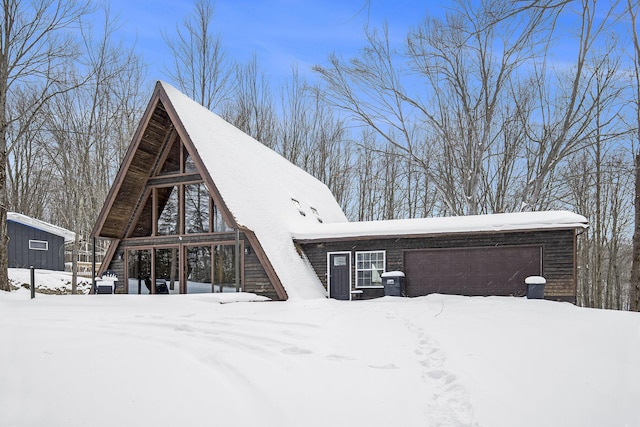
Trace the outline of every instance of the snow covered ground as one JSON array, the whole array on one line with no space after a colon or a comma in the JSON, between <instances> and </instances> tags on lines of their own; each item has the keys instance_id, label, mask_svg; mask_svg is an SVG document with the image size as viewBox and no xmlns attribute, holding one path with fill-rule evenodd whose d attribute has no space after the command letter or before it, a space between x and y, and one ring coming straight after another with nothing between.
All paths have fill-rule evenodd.
<instances>
[{"instance_id":1,"label":"snow covered ground","mask_svg":"<svg viewBox=\"0 0 640 427\"><path fill-rule=\"evenodd\" d=\"M72 289L72 274L67 272L35 269L35 284L37 293L56 294L70 294ZM30 269L18 268L11 268L9 271L9 279L11 288L16 289L21 288L30 289L31 275ZM78 277L77 282L77 293L84 294L88 294L91 288L92 282L91 278Z\"/></svg>"},{"instance_id":2,"label":"snow covered ground","mask_svg":"<svg viewBox=\"0 0 640 427\"><path fill-rule=\"evenodd\" d=\"M504 297L463 297L436 295L411 299L388 297L367 301L316 300L288 302L245 302L256 297L246 294L153 295L38 295L32 301L26 289L0 294L0 426L15 426L397 426L640 426L640 314L578 308L569 304Z\"/></svg>"}]
</instances>

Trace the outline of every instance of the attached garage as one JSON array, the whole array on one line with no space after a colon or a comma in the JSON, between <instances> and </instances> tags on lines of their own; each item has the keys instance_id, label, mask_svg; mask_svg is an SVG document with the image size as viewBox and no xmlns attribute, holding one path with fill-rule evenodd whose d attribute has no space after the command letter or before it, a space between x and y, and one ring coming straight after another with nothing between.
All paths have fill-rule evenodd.
<instances>
[{"instance_id":1,"label":"attached garage","mask_svg":"<svg viewBox=\"0 0 640 427\"><path fill-rule=\"evenodd\" d=\"M589 225L583 216L564 211L552 211L441 218L431 218L334 224L319 224L312 230L297 234L295 238L331 297L338 299L368 299L385 295L383 283L379 279L384 272L401 271L405 274L405 295L412 297L437 293L476 296L526 296L525 278L529 276L543 276L546 280L544 298L572 302L576 302L576 256L578 235ZM331 262L338 254L347 265L340 264L340 272Z\"/></svg>"},{"instance_id":2,"label":"attached garage","mask_svg":"<svg viewBox=\"0 0 640 427\"><path fill-rule=\"evenodd\" d=\"M404 272L409 279L406 284L406 295L411 296L418 296L436 293L478 296L496 295L501 296L522 296L526 294L525 277L535 275L542 275L542 246L501 246L495 247L455 248L441 249L410 250L404 252Z\"/></svg>"}]
</instances>

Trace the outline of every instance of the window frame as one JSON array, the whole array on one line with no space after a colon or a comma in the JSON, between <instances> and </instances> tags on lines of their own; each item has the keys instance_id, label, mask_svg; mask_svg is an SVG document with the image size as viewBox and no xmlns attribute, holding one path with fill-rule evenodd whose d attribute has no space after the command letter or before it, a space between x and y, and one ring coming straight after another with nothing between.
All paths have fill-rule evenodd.
<instances>
[{"instance_id":1,"label":"window frame","mask_svg":"<svg viewBox=\"0 0 640 427\"><path fill-rule=\"evenodd\" d=\"M382 254L382 270L380 274L381 276L386 270L386 250L372 250L368 251L355 251L355 261L354 265L355 269L355 289L375 289L384 288L384 285L381 280L380 285L368 284L370 285L360 285L360 277L362 272L370 271L371 272L375 270L378 271L378 268L369 268L367 269L359 267L360 260L360 256L366 254Z\"/></svg>"},{"instance_id":2,"label":"window frame","mask_svg":"<svg viewBox=\"0 0 640 427\"><path fill-rule=\"evenodd\" d=\"M184 234L184 195L183 183L170 183L172 184L155 185L151 187L152 207L152 236L159 237L182 235ZM177 215L176 232L173 234L170 233L166 234L160 234L159 230L158 223L163 212L159 212L158 194L161 189L165 189L167 188L173 188L177 190Z\"/></svg>"},{"instance_id":3,"label":"window frame","mask_svg":"<svg viewBox=\"0 0 640 427\"><path fill-rule=\"evenodd\" d=\"M28 244L29 250L44 251L48 251L49 249L49 242L45 240L29 239ZM34 247L33 248L32 243L37 243L39 244L44 243L44 248L40 247Z\"/></svg>"},{"instance_id":4,"label":"window frame","mask_svg":"<svg viewBox=\"0 0 640 427\"><path fill-rule=\"evenodd\" d=\"M213 232L213 220L212 218L214 201L204 181L200 181L198 182L189 182L181 185L181 202L180 202L182 227L181 234L193 235L204 234L209 234ZM203 186L206 192L207 206L206 213L207 217L206 226L207 230L198 232L188 231L187 202L188 186ZM198 189L198 195L201 196L200 189Z\"/></svg>"}]
</instances>

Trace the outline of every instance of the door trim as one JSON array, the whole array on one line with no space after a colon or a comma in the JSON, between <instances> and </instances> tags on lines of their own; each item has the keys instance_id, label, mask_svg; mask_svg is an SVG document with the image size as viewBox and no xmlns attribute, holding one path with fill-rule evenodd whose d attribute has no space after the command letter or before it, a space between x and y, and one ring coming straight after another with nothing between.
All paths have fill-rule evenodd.
<instances>
[{"instance_id":1,"label":"door trim","mask_svg":"<svg viewBox=\"0 0 640 427\"><path fill-rule=\"evenodd\" d=\"M331 298L331 255L348 255L349 277L349 301L353 300L352 299L352 285L353 281L352 274L352 255L351 251L339 251L335 252L327 252L327 270L326 274L327 280L327 289L328 297Z\"/></svg>"}]
</instances>

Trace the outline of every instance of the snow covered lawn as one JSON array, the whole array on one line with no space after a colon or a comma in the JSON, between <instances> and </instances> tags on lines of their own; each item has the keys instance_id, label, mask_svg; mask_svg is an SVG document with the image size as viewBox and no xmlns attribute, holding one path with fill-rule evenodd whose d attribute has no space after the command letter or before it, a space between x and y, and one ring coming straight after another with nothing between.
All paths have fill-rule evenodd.
<instances>
[{"instance_id":1,"label":"snow covered lawn","mask_svg":"<svg viewBox=\"0 0 640 427\"><path fill-rule=\"evenodd\" d=\"M386 297L375 300L346 302L322 299L305 301L229 303L236 299L252 299L250 295L39 295L31 301L27 289L0 295L0 425L5 426L370 426L640 426L640 314L578 308L568 304L504 297L474 298L436 295L410 299Z\"/></svg>"},{"instance_id":2,"label":"snow covered lawn","mask_svg":"<svg viewBox=\"0 0 640 427\"><path fill-rule=\"evenodd\" d=\"M70 294L72 289L72 277L71 273L60 271L54 271L35 269L35 279L36 293L55 294L61 295L64 294ZM31 281L31 274L30 269L18 268L11 268L9 271L9 282L12 289L17 289L22 288L29 289ZM77 282L77 293L82 294L88 294L91 288L92 282L91 278L78 277Z\"/></svg>"}]
</instances>

